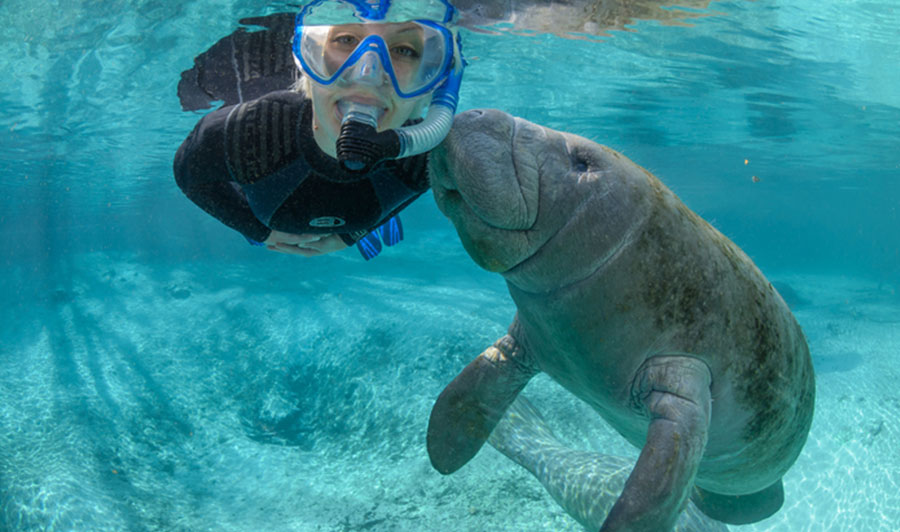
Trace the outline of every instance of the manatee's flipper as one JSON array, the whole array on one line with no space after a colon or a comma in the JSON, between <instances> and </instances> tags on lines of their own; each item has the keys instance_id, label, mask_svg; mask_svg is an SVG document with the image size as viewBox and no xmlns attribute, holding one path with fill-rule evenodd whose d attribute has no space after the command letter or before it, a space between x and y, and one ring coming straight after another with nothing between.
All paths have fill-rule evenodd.
<instances>
[{"instance_id":1,"label":"manatee's flipper","mask_svg":"<svg viewBox=\"0 0 900 532\"><path fill-rule=\"evenodd\" d=\"M299 78L300 73L293 61L291 43L293 36L295 15L291 13L276 13L265 17L246 18L239 21L244 25L265 27L264 31L251 31L241 28L221 39L206 51L195 58L193 68L182 72L177 91L183 110L209 109L214 101L223 101L226 106L257 98L272 91L288 89Z\"/></svg>"},{"instance_id":2,"label":"manatee's flipper","mask_svg":"<svg viewBox=\"0 0 900 532\"><path fill-rule=\"evenodd\" d=\"M625 483L634 461L625 458L595 452L581 451L564 446L554 435L539 411L523 396L519 396L511 405L488 439L489 444L527 470L536 477L547 491L562 508L588 530L598 530L615 502ZM676 522L673 532L728 532L727 527L700 512L696 506L689 503Z\"/></svg>"},{"instance_id":3,"label":"manatee's flipper","mask_svg":"<svg viewBox=\"0 0 900 532\"><path fill-rule=\"evenodd\" d=\"M511 336L506 335L472 361L440 394L432 410L427 431L427 448L431 462L435 469L444 474L453 473L475 456L507 409L537 370L524 362L526 358Z\"/></svg>"},{"instance_id":4,"label":"manatee's flipper","mask_svg":"<svg viewBox=\"0 0 900 532\"><path fill-rule=\"evenodd\" d=\"M689 356L657 356L646 361L639 371L633 385L632 396L636 407L645 409L650 419L646 442L621 494L603 524L601 532L624 530L670 531L687 501L706 445L711 409L711 374L707 365L700 360Z\"/></svg>"},{"instance_id":5,"label":"manatee's flipper","mask_svg":"<svg viewBox=\"0 0 900 532\"><path fill-rule=\"evenodd\" d=\"M782 481L780 478L776 483L758 492L752 494L733 496L717 494L695 486L691 499L705 514L718 520L731 524L744 524L755 523L771 516L780 509L784 501L784 494Z\"/></svg>"}]
</instances>

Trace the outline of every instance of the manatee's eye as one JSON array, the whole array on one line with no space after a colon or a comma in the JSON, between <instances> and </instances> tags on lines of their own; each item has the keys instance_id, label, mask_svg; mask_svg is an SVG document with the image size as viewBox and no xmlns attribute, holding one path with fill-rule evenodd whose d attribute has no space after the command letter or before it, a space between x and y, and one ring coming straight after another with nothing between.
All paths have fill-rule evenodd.
<instances>
[{"instance_id":1,"label":"manatee's eye","mask_svg":"<svg viewBox=\"0 0 900 532\"><path fill-rule=\"evenodd\" d=\"M591 166L591 160L587 157L577 149L570 150L570 157L571 161L572 169L577 172L584 172L588 171Z\"/></svg>"}]
</instances>

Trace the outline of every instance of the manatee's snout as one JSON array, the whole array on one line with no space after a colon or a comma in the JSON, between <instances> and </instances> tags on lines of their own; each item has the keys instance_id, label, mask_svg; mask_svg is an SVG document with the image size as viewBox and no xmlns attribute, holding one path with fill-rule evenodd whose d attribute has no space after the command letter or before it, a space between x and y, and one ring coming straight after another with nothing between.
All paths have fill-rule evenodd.
<instances>
[{"instance_id":1,"label":"manatee's snout","mask_svg":"<svg viewBox=\"0 0 900 532\"><path fill-rule=\"evenodd\" d=\"M455 201L462 201L485 223L496 228L511 230L525 230L532 226L537 215L538 193L538 178L536 166L527 160L531 157L517 153L516 138L519 129L515 118L500 111L488 109L467 111L456 116L451 130L445 141L431 153L431 183L439 206L446 215L451 216L443 207Z\"/></svg>"},{"instance_id":2,"label":"manatee's snout","mask_svg":"<svg viewBox=\"0 0 900 532\"><path fill-rule=\"evenodd\" d=\"M536 247L528 236L538 217L540 181L537 159L544 150L540 137L545 134L542 128L497 110L472 110L456 116L449 136L429 155L429 175L438 207L454 224L464 246L470 255L481 267L493 272L506 272L533 254Z\"/></svg>"}]
</instances>

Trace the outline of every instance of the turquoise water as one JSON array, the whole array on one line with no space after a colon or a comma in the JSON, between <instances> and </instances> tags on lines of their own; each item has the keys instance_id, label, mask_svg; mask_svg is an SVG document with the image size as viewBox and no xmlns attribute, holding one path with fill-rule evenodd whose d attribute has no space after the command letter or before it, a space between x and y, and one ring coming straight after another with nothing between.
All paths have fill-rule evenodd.
<instances>
[{"instance_id":1,"label":"turquoise water","mask_svg":"<svg viewBox=\"0 0 900 532\"><path fill-rule=\"evenodd\" d=\"M405 213L406 241L367 264L352 250L308 261L255 249L183 198L170 173L173 153L201 115L182 112L174 89L196 55L236 28L238 18L287 10L281 2L30 2L6 0L0 10L0 225L0 530L257 531L581 530L528 474L490 448L450 478L431 470L423 443L428 414L439 391L466 363L504 332L515 311L500 277L480 271L469 258L428 194ZM747 251L770 279L795 292L794 310L809 339L818 375L817 411L808 445L785 479L786 506L769 520L733 531L891 531L900 528L900 391L900 85L900 2L722 1L687 11L697 17L678 25L635 19L603 35L555 35L535 31L531 21L486 32L463 31L468 66L460 107L493 107L612 146L656 174L689 205ZM571 446L633 458L637 452L549 379L540 378L526 390Z\"/></svg>"}]
</instances>

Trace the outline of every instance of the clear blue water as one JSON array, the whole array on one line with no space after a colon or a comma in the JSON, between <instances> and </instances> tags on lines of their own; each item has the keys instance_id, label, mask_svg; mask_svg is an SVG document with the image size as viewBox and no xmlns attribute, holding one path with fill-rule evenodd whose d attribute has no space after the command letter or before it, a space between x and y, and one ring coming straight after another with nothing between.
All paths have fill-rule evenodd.
<instances>
[{"instance_id":1,"label":"clear blue water","mask_svg":"<svg viewBox=\"0 0 900 532\"><path fill-rule=\"evenodd\" d=\"M170 174L173 153L201 115L182 112L174 88L196 55L236 28L238 18L286 10L285 4L258 2L4 2L0 3L0 270L0 530L216 530L580 530L526 473L490 448L451 478L431 471L424 448L424 431L432 402L449 379L504 331L515 310L499 277L477 270L427 194L406 213L407 240L369 264L351 250L308 261L251 248L183 197ZM773 519L734 530L895 530L900 528L900 391L900 101L900 3L893 1L716 1L685 25L636 20L599 38L579 39L507 28L498 34L463 33L469 62L460 107L493 107L609 145L655 173L689 205L742 247L773 281L788 284L798 295L795 311L809 339L818 373L817 412L808 446L785 480L787 504ZM594 428L582 423L588 413L547 379L528 387L571 445L633 458L635 452L598 420Z\"/></svg>"}]
</instances>

